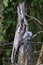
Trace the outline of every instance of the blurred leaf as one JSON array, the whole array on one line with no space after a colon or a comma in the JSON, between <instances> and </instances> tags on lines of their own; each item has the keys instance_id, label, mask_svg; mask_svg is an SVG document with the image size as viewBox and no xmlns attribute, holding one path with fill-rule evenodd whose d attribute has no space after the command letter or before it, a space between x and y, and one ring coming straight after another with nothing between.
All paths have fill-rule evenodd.
<instances>
[{"instance_id":1,"label":"blurred leaf","mask_svg":"<svg viewBox=\"0 0 43 65\"><path fill-rule=\"evenodd\" d=\"M3 4L6 8L8 5L8 0L3 0Z\"/></svg>"},{"instance_id":2,"label":"blurred leaf","mask_svg":"<svg viewBox=\"0 0 43 65\"><path fill-rule=\"evenodd\" d=\"M7 50L6 53L7 56L11 55L10 54L10 50Z\"/></svg>"}]
</instances>

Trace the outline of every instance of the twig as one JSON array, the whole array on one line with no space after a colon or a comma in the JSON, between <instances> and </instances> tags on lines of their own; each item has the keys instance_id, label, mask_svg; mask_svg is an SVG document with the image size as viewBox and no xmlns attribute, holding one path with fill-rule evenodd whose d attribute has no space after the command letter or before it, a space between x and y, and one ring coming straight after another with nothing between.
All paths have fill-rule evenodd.
<instances>
[{"instance_id":1,"label":"twig","mask_svg":"<svg viewBox=\"0 0 43 65\"><path fill-rule=\"evenodd\" d=\"M29 17L35 20L42 26L43 26L43 23L41 21L34 17L30 15L27 15L25 12L25 16Z\"/></svg>"},{"instance_id":2,"label":"twig","mask_svg":"<svg viewBox=\"0 0 43 65\"><path fill-rule=\"evenodd\" d=\"M38 32L32 36L32 39L36 37L38 34L43 33L43 31L40 31Z\"/></svg>"},{"instance_id":3,"label":"twig","mask_svg":"<svg viewBox=\"0 0 43 65\"><path fill-rule=\"evenodd\" d=\"M36 53L43 52L43 50L39 50L41 51L35 51L32 53Z\"/></svg>"},{"instance_id":4,"label":"twig","mask_svg":"<svg viewBox=\"0 0 43 65\"><path fill-rule=\"evenodd\" d=\"M2 45L0 41L0 47L8 46L9 44L9 46L14 44L12 42L10 43L3 43ZM36 44L34 43L39 44L43 44L43 42L31 42L32 44ZM23 43L23 41L20 42ZM27 43L29 43L28 41ZM33 39L33 36L32 37Z\"/></svg>"}]
</instances>

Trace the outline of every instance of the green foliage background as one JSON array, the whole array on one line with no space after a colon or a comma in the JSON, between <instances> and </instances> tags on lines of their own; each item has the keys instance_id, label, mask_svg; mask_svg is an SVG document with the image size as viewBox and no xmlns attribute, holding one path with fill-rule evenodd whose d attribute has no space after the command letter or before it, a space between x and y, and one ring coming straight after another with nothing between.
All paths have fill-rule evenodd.
<instances>
[{"instance_id":1,"label":"green foliage background","mask_svg":"<svg viewBox=\"0 0 43 65\"><path fill-rule=\"evenodd\" d=\"M20 2L23 2L23 0L21 1L21 0L16 1L18 0L14 1L16 0L3 0L3 21L1 22L3 26L3 30L2 28L1 34L0 41L6 42L10 42L13 41L15 31L17 22L17 6ZM26 9L26 13L29 15L31 15L37 18L42 22L43 22L43 0L24 0L25 1ZM27 17L27 21L28 19L29 21L28 20L29 24L30 27L29 27L33 34L35 34L37 31L42 30L42 26L41 26L36 22L34 21L36 20L32 20L32 19ZM41 39L41 38L40 37L40 39Z\"/></svg>"},{"instance_id":2,"label":"green foliage background","mask_svg":"<svg viewBox=\"0 0 43 65\"><path fill-rule=\"evenodd\" d=\"M17 20L17 8L18 4L24 1L25 1L25 8L26 6L25 10L26 8L26 13L29 15L36 17L38 19L43 23L43 0L3 0L2 5L3 5L3 9L2 14L3 14L3 18L0 18L0 42L12 42L14 40L14 36L16 28ZM29 25L29 29L33 34L33 35L39 31L41 31L42 30L43 32L43 25L42 27L39 23L32 19L28 17L26 17L28 21ZM37 42L36 41L40 42L43 41L43 33L39 34L38 36L33 39L33 41ZM36 49L40 50L41 46L40 43L37 47L37 45L33 45L33 50L38 50ZM11 51L9 50L7 50L4 55L4 56L8 56L7 57L11 54ZM35 58L37 55L38 54L35 54Z\"/></svg>"}]
</instances>

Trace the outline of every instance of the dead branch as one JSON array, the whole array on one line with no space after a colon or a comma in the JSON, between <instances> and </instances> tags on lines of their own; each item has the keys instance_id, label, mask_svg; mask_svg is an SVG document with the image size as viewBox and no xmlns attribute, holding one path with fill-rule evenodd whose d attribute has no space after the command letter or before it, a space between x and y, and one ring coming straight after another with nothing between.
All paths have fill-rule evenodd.
<instances>
[{"instance_id":1,"label":"dead branch","mask_svg":"<svg viewBox=\"0 0 43 65\"><path fill-rule=\"evenodd\" d=\"M42 26L43 26L43 23L41 21L34 17L30 15L27 15L25 12L25 16L29 17L35 20Z\"/></svg>"},{"instance_id":2,"label":"dead branch","mask_svg":"<svg viewBox=\"0 0 43 65\"><path fill-rule=\"evenodd\" d=\"M43 31L40 31L38 32L32 36L32 39L36 37L38 34L43 33Z\"/></svg>"}]
</instances>

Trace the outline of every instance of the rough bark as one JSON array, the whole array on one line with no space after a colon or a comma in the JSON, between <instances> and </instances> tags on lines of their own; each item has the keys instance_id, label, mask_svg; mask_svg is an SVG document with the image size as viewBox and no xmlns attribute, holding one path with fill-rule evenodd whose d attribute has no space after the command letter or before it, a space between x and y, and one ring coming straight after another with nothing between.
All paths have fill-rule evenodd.
<instances>
[{"instance_id":1,"label":"rough bark","mask_svg":"<svg viewBox=\"0 0 43 65\"><path fill-rule=\"evenodd\" d=\"M18 47L19 47L19 45L23 44L21 43L19 42L24 39L25 41L26 39L26 41L31 39L32 34L29 30L28 32L29 29L27 28L29 28L28 23L26 19L24 14L25 12L24 1L21 5L20 3L18 7L17 6L18 17L18 21L17 28L15 34L14 42L13 47L11 58L11 62L13 65L14 61ZM22 45L20 48L19 52L18 65L32 65L32 61L31 56L32 52L31 54L31 45L29 44L30 45L26 44L24 45Z\"/></svg>"},{"instance_id":2,"label":"rough bark","mask_svg":"<svg viewBox=\"0 0 43 65\"><path fill-rule=\"evenodd\" d=\"M22 43L18 43L23 39L23 36L25 32L25 31L29 30L28 29L28 24L26 18L25 20L24 11L24 1L21 5L20 3L18 7L17 6L18 17L18 21L17 28L15 34L13 47L12 51L11 60L12 65L14 63L14 59L19 45L20 44ZM26 26L26 30L25 29L24 23L25 24ZM23 23L21 22L25 22ZM22 20L23 20L24 21L22 21Z\"/></svg>"},{"instance_id":3,"label":"rough bark","mask_svg":"<svg viewBox=\"0 0 43 65\"><path fill-rule=\"evenodd\" d=\"M31 44L27 44L27 43L23 45L22 44L19 50L18 63L18 65L33 65L32 60L32 55Z\"/></svg>"}]
</instances>

